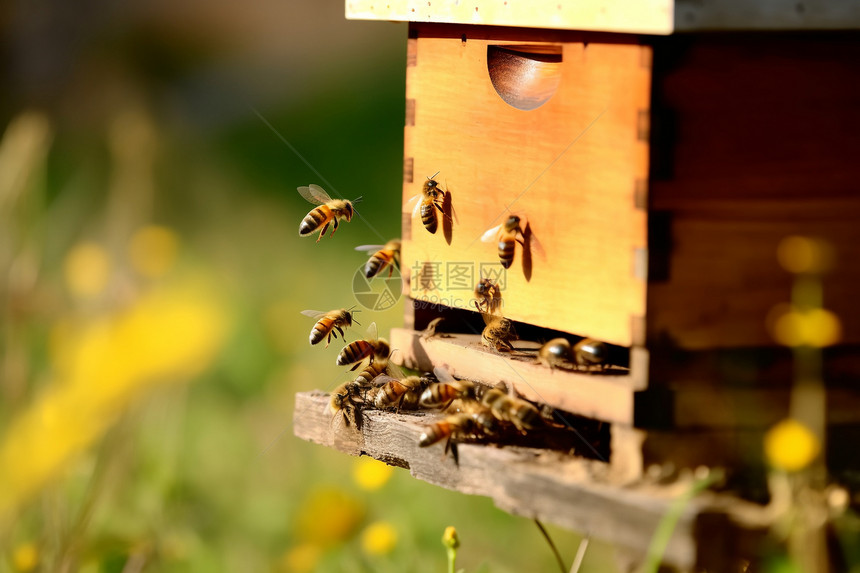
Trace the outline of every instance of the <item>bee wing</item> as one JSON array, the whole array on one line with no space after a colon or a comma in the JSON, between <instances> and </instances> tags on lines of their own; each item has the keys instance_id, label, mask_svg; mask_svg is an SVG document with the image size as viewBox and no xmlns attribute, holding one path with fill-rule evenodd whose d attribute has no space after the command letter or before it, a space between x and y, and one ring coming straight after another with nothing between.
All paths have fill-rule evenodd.
<instances>
[{"instance_id":1,"label":"bee wing","mask_svg":"<svg viewBox=\"0 0 860 573\"><path fill-rule=\"evenodd\" d=\"M487 326L489 326L500 322L503 317L500 315L485 313L482 312L481 314L484 321Z\"/></svg>"},{"instance_id":2,"label":"bee wing","mask_svg":"<svg viewBox=\"0 0 860 573\"><path fill-rule=\"evenodd\" d=\"M419 195L415 195L409 199L405 205L407 209L412 207L412 217L417 216L419 212L421 204L420 198L423 196Z\"/></svg>"},{"instance_id":3,"label":"bee wing","mask_svg":"<svg viewBox=\"0 0 860 573\"><path fill-rule=\"evenodd\" d=\"M368 327L366 333L367 331L367 340L376 340L378 337L378 331L376 323L372 322Z\"/></svg>"},{"instance_id":4,"label":"bee wing","mask_svg":"<svg viewBox=\"0 0 860 573\"><path fill-rule=\"evenodd\" d=\"M355 251L364 251L369 252L382 250L386 245L363 245L355 247Z\"/></svg>"},{"instance_id":5,"label":"bee wing","mask_svg":"<svg viewBox=\"0 0 860 573\"><path fill-rule=\"evenodd\" d=\"M528 229L528 236L529 246L533 253L542 259L546 259L546 253L544 248L542 244L537 237L531 230L527 223L525 228Z\"/></svg>"},{"instance_id":6,"label":"bee wing","mask_svg":"<svg viewBox=\"0 0 860 573\"><path fill-rule=\"evenodd\" d=\"M399 381L398 379L388 375L384 374L380 374L371 381L371 385L376 387L380 387L392 381Z\"/></svg>"},{"instance_id":7,"label":"bee wing","mask_svg":"<svg viewBox=\"0 0 860 573\"><path fill-rule=\"evenodd\" d=\"M314 319L318 319L327 314L326 312L314 310L304 310L300 312L302 313L300 314L310 317Z\"/></svg>"},{"instance_id":8,"label":"bee wing","mask_svg":"<svg viewBox=\"0 0 860 573\"><path fill-rule=\"evenodd\" d=\"M499 231L503 225L501 224L487 230L481 237L481 242L492 242L496 240L498 236Z\"/></svg>"},{"instance_id":9,"label":"bee wing","mask_svg":"<svg viewBox=\"0 0 860 573\"><path fill-rule=\"evenodd\" d=\"M331 198L327 193L327 192L317 185L313 184L309 186L302 186L297 188L298 192L308 201L314 204L322 204L330 202Z\"/></svg>"},{"instance_id":10,"label":"bee wing","mask_svg":"<svg viewBox=\"0 0 860 573\"><path fill-rule=\"evenodd\" d=\"M406 378L406 375L402 368L396 364L389 362L388 367L388 371L391 376L399 380Z\"/></svg>"},{"instance_id":11,"label":"bee wing","mask_svg":"<svg viewBox=\"0 0 860 573\"><path fill-rule=\"evenodd\" d=\"M433 368L433 372L439 382L442 383L456 382L456 380L444 366L437 366Z\"/></svg>"}]
</instances>

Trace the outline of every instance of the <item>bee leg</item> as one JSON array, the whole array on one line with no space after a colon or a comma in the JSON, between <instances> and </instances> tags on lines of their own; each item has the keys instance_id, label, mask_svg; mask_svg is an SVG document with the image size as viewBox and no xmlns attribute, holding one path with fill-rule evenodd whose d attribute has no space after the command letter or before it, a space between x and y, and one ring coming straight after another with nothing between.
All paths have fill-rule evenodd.
<instances>
[{"instance_id":1,"label":"bee leg","mask_svg":"<svg viewBox=\"0 0 860 573\"><path fill-rule=\"evenodd\" d=\"M389 268L388 278L391 278L392 274L393 276L394 267L392 264Z\"/></svg>"},{"instance_id":2,"label":"bee leg","mask_svg":"<svg viewBox=\"0 0 860 573\"><path fill-rule=\"evenodd\" d=\"M319 242L322 237L326 232L329 226L329 225L328 221L323 227L320 233L316 242Z\"/></svg>"},{"instance_id":3,"label":"bee leg","mask_svg":"<svg viewBox=\"0 0 860 573\"><path fill-rule=\"evenodd\" d=\"M333 221L333 228L330 237L334 237L333 236L338 228L339 224L339 220L336 216Z\"/></svg>"},{"instance_id":4,"label":"bee leg","mask_svg":"<svg viewBox=\"0 0 860 573\"><path fill-rule=\"evenodd\" d=\"M345 340L344 333L344 332L339 326L335 326L335 329L340 333L341 337L341 338ZM335 336L334 334L335 338L337 338L336 334Z\"/></svg>"},{"instance_id":5,"label":"bee leg","mask_svg":"<svg viewBox=\"0 0 860 573\"><path fill-rule=\"evenodd\" d=\"M360 366L362 362L360 361L359 360L351 369L350 367L350 371L354 371Z\"/></svg>"},{"instance_id":6,"label":"bee leg","mask_svg":"<svg viewBox=\"0 0 860 573\"><path fill-rule=\"evenodd\" d=\"M459 467L459 454L456 442L449 437L446 443L445 453L447 454L449 450L455 465Z\"/></svg>"}]
</instances>

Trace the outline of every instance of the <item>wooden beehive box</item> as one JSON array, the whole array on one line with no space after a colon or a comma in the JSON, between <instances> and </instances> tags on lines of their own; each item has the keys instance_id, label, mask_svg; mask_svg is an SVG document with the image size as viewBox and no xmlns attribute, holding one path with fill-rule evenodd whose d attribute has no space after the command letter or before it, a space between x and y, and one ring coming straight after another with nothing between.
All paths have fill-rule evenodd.
<instances>
[{"instance_id":1,"label":"wooden beehive box","mask_svg":"<svg viewBox=\"0 0 860 573\"><path fill-rule=\"evenodd\" d=\"M607 425L609 438L577 487L564 480L574 471L558 460L556 486L583 494L585 483L631 484L644 478L651 464L722 466L752 489L763 471L763 431L788 415L794 364L790 351L775 344L765 322L773 307L790 301L793 277L776 262L777 245L788 235L809 235L828 240L837 254L834 270L824 277L824 306L840 316L841 343L823 354L829 432L855 436L859 418L857 382L860 371L860 306L855 301L860 283L860 73L860 42L855 35L826 29L858 27L860 10L819 3L806 14L801 3L720 3L720 7L690 3L432 3L349 0L349 17L409 21L404 160L402 269L407 300L404 328L393 331L390 340L407 366L425 370L442 363L456 376L513 386L524 397ZM563 371L481 348L481 320L474 307L473 288L482 276L501 280L505 315L517 322L523 336L517 347L526 352L552 336L591 337L610 344L614 367L604 372ZM402 444L386 448L376 429L354 444L339 447L409 466L424 479L464 489L456 474L417 470L422 455ZM527 218L533 238L529 250L517 248L515 264L503 272L494 246L479 239L512 212ZM435 173L455 216L430 235L408 204L427 178ZM830 440L827 461L833 471L856 468L857 458L839 446L844 440ZM678 539L667 558L688 567L702 557ZM452 337L421 337L421 330L441 315ZM476 487L514 512L528 513L528 507ZM308 415L321 400L310 396L296 408ZM297 430L302 437L332 444L334 437ZM473 454L490 468L501 462L491 454ZM566 526L598 526L554 517ZM544 476L545 466L537 463L533 473ZM697 529L691 517L688 538Z\"/></svg>"}]
</instances>

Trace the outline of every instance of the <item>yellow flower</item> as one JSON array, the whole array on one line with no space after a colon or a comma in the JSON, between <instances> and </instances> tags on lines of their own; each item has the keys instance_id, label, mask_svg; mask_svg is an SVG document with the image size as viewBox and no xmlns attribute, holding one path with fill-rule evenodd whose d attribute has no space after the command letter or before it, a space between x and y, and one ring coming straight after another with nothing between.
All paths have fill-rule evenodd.
<instances>
[{"instance_id":1,"label":"yellow flower","mask_svg":"<svg viewBox=\"0 0 860 573\"><path fill-rule=\"evenodd\" d=\"M91 242L85 242L74 246L66 256L64 264L65 279L71 293L83 298L93 297L101 293L107 284L110 272L110 262L107 252L98 244Z\"/></svg>"},{"instance_id":2,"label":"yellow flower","mask_svg":"<svg viewBox=\"0 0 860 573\"><path fill-rule=\"evenodd\" d=\"M377 521L367 526L364 531L361 538L361 543L363 551L369 555L384 555L390 553L395 547L397 543L397 532L393 526L389 523L384 521Z\"/></svg>"},{"instance_id":3,"label":"yellow flower","mask_svg":"<svg viewBox=\"0 0 860 573\"><path fill-rule=\"evenodd\" d=\"M789 236L781 241L777 250L777 258L783 268L795 274L804 273L820 273L829 269L832 265L834 256L832 247L825 241L820 239L802 236Z\"/></svg>"},{"instance_id":4,"label":"yellow flower","mask_svg":"<svg viewBox=\"0 0 860 573\"><path fill-rule=\"evenodd\" d=\"M776 316L772 324L774 339L781 344L794 347L799 346L809 346L818 348L835 344L841 337L841 324L837 316L830 311L818 308L805 311L800 311L789 307Z\"/></svg>"},{"instance_id":5,"label":"yellow flower","mask_svg":"<svg viewBox=\"0 0 860 573\"><path fill-rule=\"evenodd\" d=\"M391 466L369 457L357 458L353 466L353 477L356 483L363 489L369 491L373 491L382 487L390 478L394 470Z\"/></svg>"},{"instance_id":6,"label":"yellow flower","mask_svg":"<svg viewBox=\"0 0 860 573\"><path fill-rule=\"evenodd\" d=\"M456 529L452 526L447 526L444 532L442 539L443 545L448 548L453 549L459 548L460 544L459 538Z\"/></svg>"},{"instance_id":7,"label":"yellow flower","mask_svg":"<svg viewBox=\"0 0 860 573\"><path fill-rule=\"evenodd\" d=\"M281 561L282 570L291 573L307 573L313 571L316 567L322 555L322 550L318 545L307 543L303 543L292 548L284 555Z\"/></svg>"},{"instance_id":8,"label":"yellow flower","mask_svg":"<svg viewBox=\"0 0 860 573\"><path fill-rule=\"evenodd\" d=\"M144 295L123 312L76 325L66 325L54 342L57 359L53 378L44 391L29 408L12 420L0 445L0 519L39 490L103 433L140 393L161 382L186 380L199 374L213 359L224 337L226 322L220 307L212 295L194 285L183 285L157 290Z\"/></svg>"},{"instance_id":9,"label":"yellow flower","mask_svg":"<svg viewBox=\"0 0 860 573\"><path fill-rule=\"evenodd\" d=\"M357 499L338 489L332 488L323 488L312 492L303 504L298 513L297 524L298 528L297 535L302 539L308 542L324 546L344 541L352 536L363 519L365 511L363 504Z\"/></svg>"},{"instance_id":10,"label":"yellow flower","mask_svg":"<svg viewBox=\"0 0 860 573\"><path fill-rule=\"evenodd\" d=\"M23 573L32 571L38 566L39 558L38 549L34 543L25 543L15 548L12 557L12 562L14 570Z\"/></svg>"},{"instance_id":11,"label":"yellow flower","mask_svg":"<svg viewBox=\"0 0 860 573\"><path fill-rule=\"evenodd\" d=\"M780 422L770 429L765 436L764 448L767 459L772 467L790 472L801 470L809 465L818 456L820 449L820 442L809 429L798 421L791 419L787 419Z\"/></svg>"},{"instance_id":12,"label":"yellow flower","mask_svg":"<svg viewBox=\"0 0 860 573\"><path fill-rule=\"evenodd\" d=\"M165 275L173 266L177 256L179 241L177 235L171 230L165 227L150 225L140 229L132 236L128 250L130 260L132 265L141 275L151 278L155 278Z\"/></svg>"}]
</instances>

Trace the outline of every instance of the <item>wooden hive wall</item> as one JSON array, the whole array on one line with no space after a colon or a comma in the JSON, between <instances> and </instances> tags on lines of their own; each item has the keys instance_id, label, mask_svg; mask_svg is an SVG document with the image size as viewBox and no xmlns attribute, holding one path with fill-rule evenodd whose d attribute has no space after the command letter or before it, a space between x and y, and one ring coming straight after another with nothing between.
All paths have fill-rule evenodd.
<instances>
[{"instance_id":1,"label":"wooden hive wall","mask_svg":"<svg viewBox=\"0 0 860 573\"><path fill-rule=\"evenodd\" d=\"M646 237L644 194L648 158L647 123L650 86L650 49L627 38L564 32L412 25L409 43L403 224L403 263L407 296L460 308L471 308L472 290L482 274L493 276L500 269L495 244L479 241L485 230L501 223L509 211L526 216L545 256L533 249L531 265L524 269L525 258L518 247L515 263L506 273L503 294L505 315L515 320L627 346L641 342L645 300L644 250ZM488 72L488 46L510 44L562 48L561 78L556 92L543 106L527 112L505 103L495 91ZM442 228L432 236L406 206L410 198L420 192L425 178L440 170L439 184L448 190L456 217L448 237ZM428 271L440 279L430 285Z\"/></svg>"}]
</instances>

